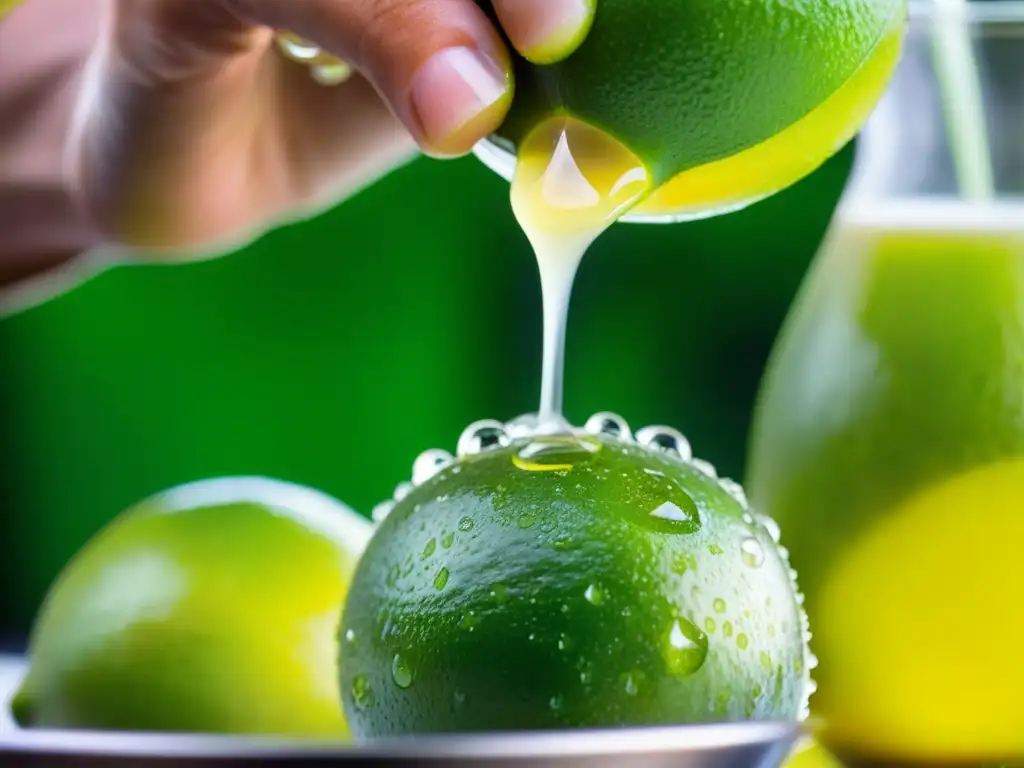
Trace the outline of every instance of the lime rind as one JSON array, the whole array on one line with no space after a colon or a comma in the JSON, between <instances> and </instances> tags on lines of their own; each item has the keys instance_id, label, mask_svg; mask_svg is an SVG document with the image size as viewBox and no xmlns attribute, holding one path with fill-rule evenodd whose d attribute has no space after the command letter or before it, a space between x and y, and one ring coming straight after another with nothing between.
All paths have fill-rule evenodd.
<instances>
[{"instance_id":1,"label":"lime rind","mask_svg":"<svg viewBox=\"0 0 1024 768\"><path fill-rule=\"evenodd\" d=\"M770 516L752 509L741 484L727 477L720 477L712 464L694 456L689 440L679 431L667 426L653 425L633 431L624 417L612 412L599 412L590 417L582 428L573 426L561 419L542 420L535 414L527 414L506 422L490 419L477 420L464 429L458 441L455 455L443 449L430 449L420 454L414 462L410 479L398 483L391 497L374 506L372 517L375 525L382 523L401 501L416 489L444 471L460 472L460 463L486 453L540 437L559 437L583 443L596 437L634 445L696 469L715 482L741 506L745 523L759 526L768 534L788 572L800 622L804 658L801 673L803 680L803 695L797 719L804 720L809 716L810 698L818 687L810 674L819 664L810 647L812 636L797 573L790 563L789 551L781 542L781 529ZM561 465L552 463L545 466L531 464L528 469L558 470Z\"/></svg>"}]
</instances>

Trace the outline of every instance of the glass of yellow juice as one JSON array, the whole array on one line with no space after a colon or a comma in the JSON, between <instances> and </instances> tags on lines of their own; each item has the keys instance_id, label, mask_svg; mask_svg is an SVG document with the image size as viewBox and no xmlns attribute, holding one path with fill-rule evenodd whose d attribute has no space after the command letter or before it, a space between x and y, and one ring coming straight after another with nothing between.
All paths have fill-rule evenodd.
<instances>
[{"instance_id":1,"label":"glass of yellow juice","mask_svg":"<svg viewBox=\"0 0 1024 768\"><path fill-rule=\"evenodd\" d=\"M862 136L850 186L774 351L756 413L748 481L752 503L779 521L801 580L820 664L811 708L826 743L854 764L1024 764L1024 574L1020 552L1024 542L1024 2L938 2L914 6L906 48L892 85Z\"/></svg>"}]
</instances>

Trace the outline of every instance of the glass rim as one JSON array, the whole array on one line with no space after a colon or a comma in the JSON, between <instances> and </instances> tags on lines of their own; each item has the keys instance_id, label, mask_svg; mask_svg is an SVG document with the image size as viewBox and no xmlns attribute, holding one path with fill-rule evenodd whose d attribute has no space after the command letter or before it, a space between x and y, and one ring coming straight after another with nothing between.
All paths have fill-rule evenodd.
<instances>
[{"instance_id":1,"label":"glass rim","mask_svg":"<svg viewBox=\"0 0 1024 768\"><path fill-rule=\"evenodd\" d=\"M919 20L951 20L962 21L972 24L1001 24L1024 23L1024 0L909 0L909 13L911 22Z\"/></svg>"}]
</instances>

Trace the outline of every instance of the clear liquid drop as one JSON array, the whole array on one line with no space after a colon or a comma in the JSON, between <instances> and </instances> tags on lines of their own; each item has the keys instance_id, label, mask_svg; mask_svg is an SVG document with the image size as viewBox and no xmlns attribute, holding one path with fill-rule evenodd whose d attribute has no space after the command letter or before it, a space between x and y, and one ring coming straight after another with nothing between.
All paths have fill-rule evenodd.
<instances>
[{"instance_id":1,"label":"clear liquid drop","mask_svg":"<svg viewBox=\"0 0 1024 768\"><path fill-rule=\"evenodd\" d=\"M661 452L684 461L689 461L692 457L692 449L689 442L678 430L665 426L649 426L638 431L636 435L637 442L650 450Z\"/></svg>"},{"instance_id":2,"label":"clear liquid drop","mask_svg":"<svg viewBox=\"0 0 1024 768\"><path fill-rule=\"evenodd\" d=\"M503 424L494 420L482 420L472 424L464 430L458 441L457 452L459 457L474 455L490 450L506 447L511 442Z\"/></svg>"},{"instance_id":3,"label":"clear liquid drop","mask_svg":"<svg viewBox=\"0 0 1024 768\"><path fill-rule=\"evenodd\" d=\"M420 454L413 464L412 481L416 486L427 482L453 462L453 457L446 451L439 449L431 449Z\"/></svg>"},{"instance_id":4,"label":"clear liquid drop","mask_svg":"<svg viewBox=\"0 0 1024 768\"><path fill-rule=\"evenodd\" d=\"M672 675L684 677L692 675L702 667L706 659L708 651L708 637L687 619L677 618L669 629L667 636L667 642L663 644L663 657L669 671Z\"/></svg>"},{"instance_id":5,"label":"clear liquid drop","mask_svg":"<svg viewBox=\"0 0 1024 768\"><path fill-rule=\"evenodd\" d=\"M595 584L590 584L584 592L585 599L591 604L595 606L600 606L604 604L605 600L605 594L603 590Z\"/></svg>"},{"instance_id":6,"label":"clear liquid drop","mask_svg":"<svg viewBox=\"0 0 1024 768\"><path fill-rule=\"evenodd\" d=\"M402 657L398 653L393 657L392 668L392 678L395 684L400 688L407 689L412 685L413 679L413 675L411 669Z\"/></svg>"},{"instance_id":7,"label":"clear liquid drop","mask_svg":"<svg viewBox=\"0 0 1024 768\"><path fill-rule=\"evenodd\" d=\"M759 568L763 564L765 556L764 549L758 540L754 538L745 538L740 545L741 553L741 557L744 564L752 568Z\"/></svg>"},{"instance_id":8,"label":"clear liquid drop","mask_svg":"<svg viewBox=\"0 0 1024 768\"><path fill-rule=\"evenodd\" d=\"M607 435L622 440L628 440L633 437L629 426L625 419L617 414L609 412L600 412L590 417L584 427L585 431L597 435Z\"/></svg>"}]
</instances>

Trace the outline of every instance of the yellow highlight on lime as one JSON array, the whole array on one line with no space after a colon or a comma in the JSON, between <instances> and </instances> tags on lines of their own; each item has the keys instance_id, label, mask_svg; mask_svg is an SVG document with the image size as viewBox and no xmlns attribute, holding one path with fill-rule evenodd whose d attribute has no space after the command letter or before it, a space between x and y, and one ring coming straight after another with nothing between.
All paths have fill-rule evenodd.
<instances>
[{"instance_id":1,"label":"yellow highlight on lime","mask_svg":"<svg viewBox=\"0 0 1024 768\"><path fill-rule=\"evenodd\" d=\"M976 469L924 491L884 517L836 564L822 591L815 630L815 647L830 663L819 671L829 677L818 696L836 691L835 697L812 702L830 717L822 734L825 743L899 760L994 761L1024 755L1024 668L1019 643L1024 634L1024 593L1021 589L1021 548L1024 544L1024 458L1015 458Z\"/></svg>"},{"instance_id":2,"label":"yellow highlight on lime","mask_svg":"<svg viewBox=\"0 0 1024 768\"><path fill-rule=\"evenodd\" d=\"M810 174L852 139L868 117L887 87L899 58L906 15L901 13L864 66L837 92L800 121L756 146L727 158L688 170L668 181L635 208L634 212L646 216L668 216L701 213L732 208L751 203L788 187Z\"/></svg>"}]
</instances>

